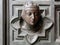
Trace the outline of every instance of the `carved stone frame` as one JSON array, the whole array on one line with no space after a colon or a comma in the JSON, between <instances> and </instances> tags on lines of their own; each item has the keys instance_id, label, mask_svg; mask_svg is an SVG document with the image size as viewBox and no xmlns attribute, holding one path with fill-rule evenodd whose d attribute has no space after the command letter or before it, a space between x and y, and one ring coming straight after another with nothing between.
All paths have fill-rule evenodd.
<instances>
[{"instance_id":1,"label":"carved stone frame","mask_svg":"<svg viewBox=\"0 0 60 45\"><path fill-rule=\"evenodd\" d=\"M3 0L3 45L9 45L10 43L9 44L10 39L9 36L10 31L9 33L9 27L8 29L9 25L9 21L10 21L8 17L10 16L8 16L9 14L9 1L7 0ZM47 37L42 37L45 38Z\"/></svg>"}]
</instances>

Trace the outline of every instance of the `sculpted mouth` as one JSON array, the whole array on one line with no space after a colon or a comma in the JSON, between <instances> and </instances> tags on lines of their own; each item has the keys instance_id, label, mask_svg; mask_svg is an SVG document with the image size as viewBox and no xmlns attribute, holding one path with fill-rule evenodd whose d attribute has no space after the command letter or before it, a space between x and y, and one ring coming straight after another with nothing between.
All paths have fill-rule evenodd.
<instances>
[{"instance_id":1,"label":"sculpted mouth","mask_svg":"<svg viewBox=\"0 0 60 45\"><path fill-rule=\"evenodd\" d=\"M34 20L30 20L31 25L32 24L35 24L35 21Z\"/></svg>"},{"instance_id":2,"label":"sculpted mouth","mask_svg":"<svg viewBox=\"0 0 60 45\"><path fill-rule=\"evenodd\" d=\"M30 20L32 22L36 22L34 20Z\"/></svg>"}]
</instances>

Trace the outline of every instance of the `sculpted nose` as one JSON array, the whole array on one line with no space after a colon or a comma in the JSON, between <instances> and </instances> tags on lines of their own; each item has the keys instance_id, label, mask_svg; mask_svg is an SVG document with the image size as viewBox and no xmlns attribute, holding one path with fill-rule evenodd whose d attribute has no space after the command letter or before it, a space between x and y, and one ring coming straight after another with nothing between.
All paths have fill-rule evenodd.
<instances>
[{"instance_id":1,"label":"sculpted nose","mask_svg":"<svg viewBox=\"0 0 60 45\"><path fill-rule=\"evenodd\" d=\"M32 19L34 19L34 14L32 14Z\"/></svg>"}]
</instances>

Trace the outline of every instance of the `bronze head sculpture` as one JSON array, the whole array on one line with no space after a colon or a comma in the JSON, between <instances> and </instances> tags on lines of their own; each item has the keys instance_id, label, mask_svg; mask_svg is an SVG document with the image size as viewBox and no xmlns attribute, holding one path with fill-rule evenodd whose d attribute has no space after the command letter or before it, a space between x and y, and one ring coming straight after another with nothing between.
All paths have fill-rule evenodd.
<instances>
[{"instance_id":1,"label":"bronze head sculpture","mask_svg":"<svg viewBox=\"0 0 60 45\"><path fill-rule=\"evenodd\" d=\"M32 2L28 2L24 5L24 9L22 11L21 17L24 21L27 26L25 28L28 26L28 28L34 31L38 31L39 27L39 25L40 27L43 22L42 17L40 12L39 5L36 4ZM21 21L20 23L22 23Z\"/></svg>"}]
</instances>

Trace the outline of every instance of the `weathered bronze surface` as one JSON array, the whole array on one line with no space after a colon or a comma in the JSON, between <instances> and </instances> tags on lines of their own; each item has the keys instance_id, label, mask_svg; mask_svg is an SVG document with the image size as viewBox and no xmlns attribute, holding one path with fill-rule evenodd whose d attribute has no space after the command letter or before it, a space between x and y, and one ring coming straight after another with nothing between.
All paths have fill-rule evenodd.
<instances>
[{"instance_id":1,"label":"weathered bronze surface","mask_svg":"<svg viewBox=\"0 0 60 45\"><path fill-rule=\"evenodd\" d=\"M21 32L23 32L25 36L27 41L31 44L32 44L37 40L38 36L39 36L43 35L41 36L45 35L45 30L50 28L51 27L53 23L48 17L43 17L45 18L42 17L41 12L39 8L39 7L40 6L35 3L31 1L32 2L26 2L26 4L25 4L21 14L20 19L18 17L16 18L12 19L11 23L14 28L15 29L16 29L20 28L21 30ZM18 26L17 27L13 25L15 25L17 24L14 24L14 20L16 19L18 21L15 21L20 23L18 25L17 23Z\"/></svg>"}]
</instances>

